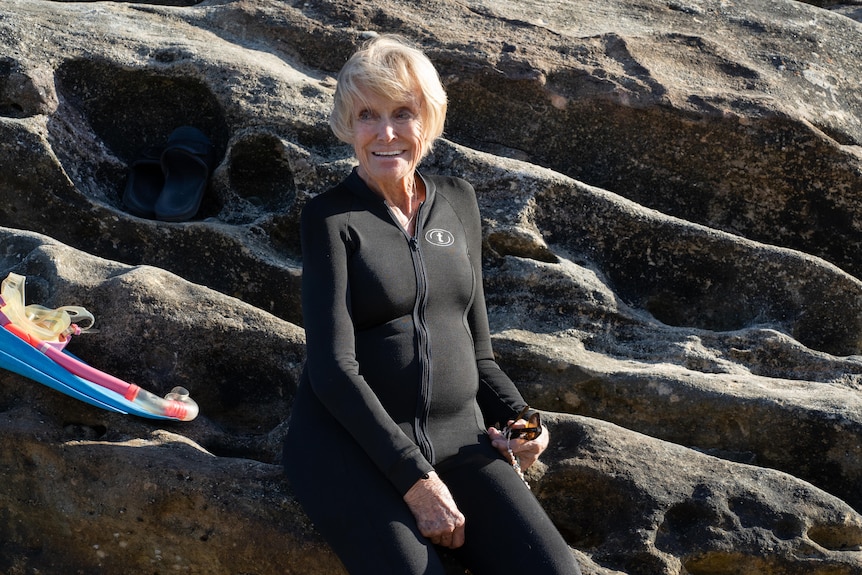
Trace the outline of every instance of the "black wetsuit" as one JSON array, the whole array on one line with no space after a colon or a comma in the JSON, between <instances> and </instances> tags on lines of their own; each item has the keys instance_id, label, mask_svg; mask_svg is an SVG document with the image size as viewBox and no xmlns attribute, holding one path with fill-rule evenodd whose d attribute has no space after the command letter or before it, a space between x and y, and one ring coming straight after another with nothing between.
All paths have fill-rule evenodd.
<instances>
[{"instance_id":1,"label":"black wetsuit","mask_svg":"<svg viewBox=\"0 0 862 575\"><path fill-rule=\"evenodd\" d=\"M434 468L448 486L466 519L466 544L458 553L475 575L490 574L501 565L510 571L521 565L535 573L578 573L567 546L524 484L492 446L485 431L488 425L513 419L525 403L511 380L500 370L493 356L481 279L481 223L472 186L457 178L423 177L427 197L418 212L414 237L409 237L383 202L354 171L343 183L309 201L302 215L303 276L302 295L308 357L293 408L285 449L284 465L298 499L351 573L443 573L434 546L418 533L414 520L402 497L416 481ZM504 555L502 564L492 557Z\"/></svg>"}]
</instances>

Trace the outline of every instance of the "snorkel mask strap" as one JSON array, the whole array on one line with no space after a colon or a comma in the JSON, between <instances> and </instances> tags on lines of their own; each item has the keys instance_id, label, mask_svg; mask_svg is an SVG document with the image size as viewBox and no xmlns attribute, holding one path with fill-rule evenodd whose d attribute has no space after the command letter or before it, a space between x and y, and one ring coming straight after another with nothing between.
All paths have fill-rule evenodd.
<instances>
[{"instance_id":1,"label":"snorkel mask strap","mask_svg":"<svg viewBox=\"0 0 862 575\"><path fill-rule=\"evenodd\" d=\"M1 321L14 324L26 333L48 343L66 343L69 336L83 333L91 329L95 322L94 315L81 306L65 306L54 309L35 304L25 305L25 277L14 273L10 273L0 286L0 309Z\"/></svg>"}]
</instances>

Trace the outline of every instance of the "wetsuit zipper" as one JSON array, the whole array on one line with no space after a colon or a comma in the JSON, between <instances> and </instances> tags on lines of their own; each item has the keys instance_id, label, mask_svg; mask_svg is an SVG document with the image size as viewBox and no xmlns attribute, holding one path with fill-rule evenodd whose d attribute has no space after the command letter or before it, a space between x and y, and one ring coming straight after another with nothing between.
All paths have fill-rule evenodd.
<instances>
[{"instance_id":1,"label":"wetsuit zipper","mask_svg":"<svg viewBox=\"0 0 862 575\"><path fill-rule=\"evenodd\" d=\"M416 327L417 347L419 352L420 378L420 388L417 400L416 416L414 426L417 442L423 454L430 463L435 464L434 449L429 437L427 426L429 418L431 403L431 390L432 386L430 365L431 361L430 341L428 336L425 316L427 304L427 278L424 264L418 242L414 236L409 241L416 274L417 290L416 303L414 307L414 323Z\"/></svg>"},{"instance_id":2,"label":"wetsuit zipper","mask_svg":"<svg viewBox=\"0 0 862 575\"><path fill-rule=\"evenodd\" d=\"M415 224L414 235L410 236L399 224L391 209L388 210L393 221L402 231L407 239L413 264L417 289L413 312L413 321L415 326L420 374L420 387L418 395L414 423L414 432L416 440L422 454L431 464L435 463L434 449L428 433L428 422L430 413L432 384L431 377L431 352L425 316L427 305L427 276L417 237L421 232L421 227L423 203L419 205Z\"/></svg>"}]
</instances>

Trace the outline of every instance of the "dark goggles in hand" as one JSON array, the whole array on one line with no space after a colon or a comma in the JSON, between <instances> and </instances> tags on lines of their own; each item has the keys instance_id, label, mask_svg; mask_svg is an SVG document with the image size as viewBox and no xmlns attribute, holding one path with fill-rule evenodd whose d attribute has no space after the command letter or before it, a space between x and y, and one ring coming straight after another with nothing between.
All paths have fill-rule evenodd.
<instances>
[{"instance_id":1,"label":"dark goggles in hand","mask_svg":"<svg viewBox=\"0 0 862 575\"><path fill-rule=\"evenodd\" d=\"M527 441L533 440L540 436L542 432L540 413L536 412L528 418L525 428L513 428L507 425L502 431L506 439L523 439ZM514 422L521 420L530 408L527 406L515 417Z\"/></svg>"}]
</instances>

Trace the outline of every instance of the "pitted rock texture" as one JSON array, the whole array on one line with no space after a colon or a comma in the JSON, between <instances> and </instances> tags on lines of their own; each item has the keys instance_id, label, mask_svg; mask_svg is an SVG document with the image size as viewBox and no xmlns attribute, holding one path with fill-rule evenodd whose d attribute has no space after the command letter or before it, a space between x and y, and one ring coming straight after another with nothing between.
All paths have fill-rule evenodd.
<instances>
[{"instance_id":1,"label":"pitted rock texture","mask_svg":"<svg viewBox=\"0 0 862 575\"><path fill-rule=\"evenodd\" d=\"M398 32L421 45L437 65L451 101L446 132L422 170L464 177L476 186L483 216L485 284L496 353L531 404L546 411L553 444L528 478L588 574L669 575L769 574L846 575L862 573L862 290L860 261L862 194L862 32L858 6L825 2L684 0L553 1L155 0L148 2L5 0L0 7L0 272L26 275L28 303L84 306L96 316L98 331L75 337L68 349L95 366L161 395L177 384L187 387L202 409L198 420L167 424L101 411L9 372L0 372L0 574L330 574L344 571L294 500L282 470L281 446L305 353L300 303L301 257L297 219L306 200L344 178L354 163L350 148L330 134L327 119L338 68L371 33ZM194 125L213 139L219 160L199 213L192 222L166 223L131 216L120 202L130 163L147 146L159 146L180 125Z\"/></svg>"}]
</instances>

